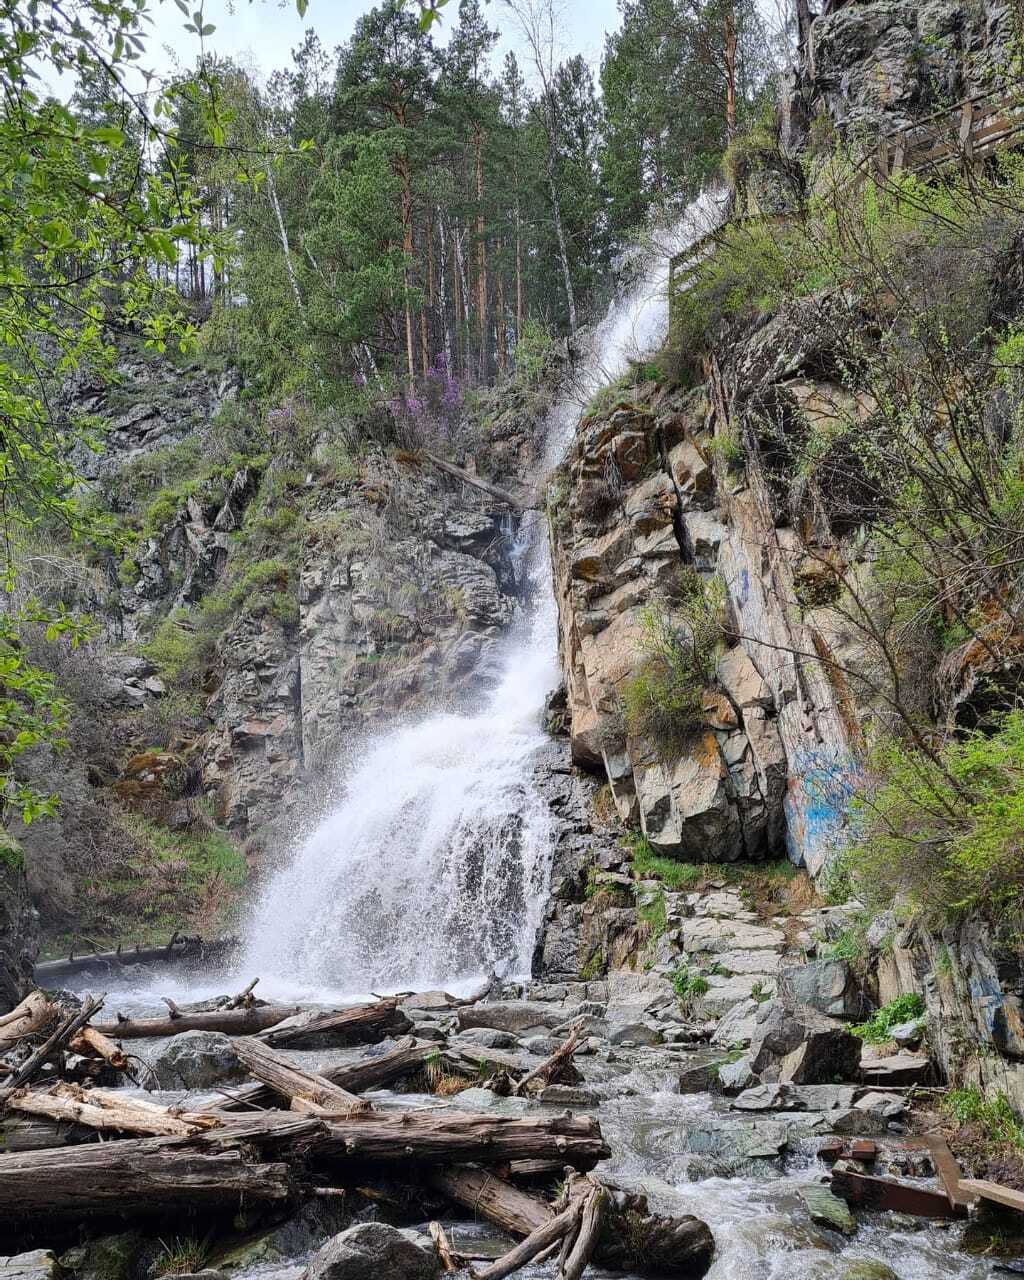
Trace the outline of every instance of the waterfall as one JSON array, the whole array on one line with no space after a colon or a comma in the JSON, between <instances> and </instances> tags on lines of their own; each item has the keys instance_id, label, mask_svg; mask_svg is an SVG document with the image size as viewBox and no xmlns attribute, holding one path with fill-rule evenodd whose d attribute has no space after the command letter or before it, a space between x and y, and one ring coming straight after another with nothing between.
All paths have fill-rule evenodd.
<instances>
[{"instance_id":1,"label":"waterfall","mask_svg":"<svg viewBox=\"0 0 1024 1280\"><path fill-rule=\"evenodd\" d=\"M490 973L526 976L545 900L552 843L550 812L533 783L545 697L558 683L555 605L544 523L530 512L522 527L534 604L508 637L503 676L479 712L472 715L437 714L377 738L345 781L336 807L265 887L249 923L242 971L261 975L261 990L306 994L381 992L454 985ZM584 339L570 390L549 414L543 471L558 463L568 446L582 404L601 386L625 372L630 360L654 351L667 331L668 258L722 222L726 200L716 191L694 201L673 228L653 238L656 244L627 264L634 281Z\"/></svg>"}]
</instances>

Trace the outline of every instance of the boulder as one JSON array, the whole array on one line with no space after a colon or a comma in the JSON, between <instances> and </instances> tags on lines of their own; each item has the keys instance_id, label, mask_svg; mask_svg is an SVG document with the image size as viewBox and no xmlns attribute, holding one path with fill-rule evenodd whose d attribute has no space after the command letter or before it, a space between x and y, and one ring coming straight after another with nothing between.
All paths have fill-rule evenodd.
<instances>
[{"instance_id":1,"label":"boulder","mask_svg":"<svg viewBox=\"0 0 1024 1280\"><path fill-rule=\"evenodd\" d=\"M779 1002L772 1001L761 1004L751 998L735 1005L719 1022L712 1036L712 1044L729 1049L750 1044L757 1029L759 1012Z\"/></svg>"},{"instance_id":2,"label":"boulder","mask_svg":"<svg viewBox=\"0 0 1024 1280\"><path fill-rule=\"evenodd\" d=\"M421 1247L397 1228L381 1222L368 1222L351 1227L328 1242L311 1259L304 1273L304 1280L386 1280L434 1280L440 1269L436 1254Z\"/></svg>"},{"instance_id":3,"label":"boulder","mask_svg":"<svg viewBox=\"0 0 1024 1280\"><path fill-rule=\"evenodd\" d=\"M608 1034L608 1039L611 1044L616 1046L629 1045L651 1046L662 1043L664 1038L661 1029L654 1023L647 1020L614 1025Z\"/></svg>"},{"instance_id":4,"label":"boulder","mask_svg":"<svg viewBox=\"0 0 1024 1280\"><path fill-rule=\"evenodd\" d=\"M489 1048L504 1049L515 1049L519 1044L518 1039L514 1034L488 1027L473 1027L462 1032L457 1039L461 1041ZM528 1042L524 1047L534 1053Z\"/></svg>"},{"instance_id":5,"label":"boulder","mask_svg":"<svg viewBox=\"0 0 1024 1280\"><path fill-rule=\"evenodd\" d=\"M913 1049L920 1045L924 1035L925 1024L924 1019L914 1019L896 1025L890 1028L889 1034L892 1041L902 1048Z\"/></svg>"},{"instance_id":6,"label":"boulder","mask_svg":"<svg viewBox=\"0 0 1024 1280\"><path fill-rule=\"evenodd\" d=\"M787 1087L781 1084L762 1084L747 1089L734 1099L731 1105L735 1109L747 1111L765 1111L785 1108L787 1104Z\"/></svg>"},{"instance_id":7,"label":"boulder","mask_svg":"<svg viewBox=\"0 0 1024 1280\"><path fill-rule=\"evenodd\" d=\"M860 1063L860 1076L865 1083L880 1087L891 1086L896 1087L928 1082L932 1075L932 1065L928 1055L903 1052L884 1057L880 1056L869 1046L864 1048Z\"/></svg>"},{"instance_id":8,"label":"boulder","mask_svg":"<svg viewBox=\"0 0 1024 1280\"><path fill-rule=\"evenodd\" d=\"M837 1231L846 1236L852 1236L856 1230L856 1222L846 1203L833 1194L826 1186L813 1184L801 1187L798 1192L807 1210L812 1222L820 1226Z\"/></svg>"},{"instance_id":9,"label":"boulder","mask_svg":"<svg viewBox=\"0 0 1024 1280\"><path fill-rule=\"evenodd\" d=\"M842 1025L809 1028L806 1037L798 1047L784 1057L780 1065L780 1079L784 1082L803 1084L819 1084L856 1079L860 1064L861 1042Z\"/></svg>"},{"instance_id":10,"label":"boulder","mask_svg":"<svg viewBox=\"0 0 1024 1280\"><path fill-rule=\"evenodd\" d=\"M201 1089L216 1085L248 1080L249 1074L239 1061L231 1045L230 1038L222 1033L194 1030L171 1038L161 1045L151 1065L160 1087L166 1089Z\"/></svg>"},{"instance_id":11,"label":"boulder","mask_svg":"<svg viewBox=\"0 0 1024 1280\"><path fill-rule=\"evenodd\" d=\"M755 1078L749 1055L745 1055L732 1062L723 1063L717 1068L718 1082L725 1093L736 1093L746 1089L754 1082Z\"/></svg>"},{"instance_id":12,"label":"boulder","mask_svg":"<svg viewBox=\"0 0 1024 1280\"><path fill-rule=\"evenodd\" d=\"M479 1003L459 1009L457 1016L460 1030L483 1027L510 1032L519 1035L532 1030L552 1029L580 1013L578 1008L531 1001L502 1001L490 1003Z\"/></svg>"},{"instance_id":13,"label":"boulder","mask_svg":"<svg viewBox=\"0 0 1024 1280\"><path fill-rule=\"evenodd\" d=\"M788 1004L808 1006L828 1016L851 1018L858 1016L861 1008L861 999L850 967L844 960L820 959L803 965L789 966L782 969L779 981L780 994Z\"/></svg>"}]
</instances>

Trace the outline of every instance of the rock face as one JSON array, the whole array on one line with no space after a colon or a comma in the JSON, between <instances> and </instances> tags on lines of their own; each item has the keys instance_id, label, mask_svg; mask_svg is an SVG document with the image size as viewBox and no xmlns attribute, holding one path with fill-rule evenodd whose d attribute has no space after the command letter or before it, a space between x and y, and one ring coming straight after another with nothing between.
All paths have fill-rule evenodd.
<instances>
[{"instance_id":1,"label":"rock face","mask_svg":"<svg viewBox=\"0 0 1024 1280\"><path fill-rule=\"evenodd\" d=\"M304 1272L304 1280L380 1280L384 1276L390 1280L434 1280L441 1270L435 1253L419 1247L400 1230L384 1223L373 1222L355 1225L325 1244L314 1256Z\"/></svg>"}]
</instances>

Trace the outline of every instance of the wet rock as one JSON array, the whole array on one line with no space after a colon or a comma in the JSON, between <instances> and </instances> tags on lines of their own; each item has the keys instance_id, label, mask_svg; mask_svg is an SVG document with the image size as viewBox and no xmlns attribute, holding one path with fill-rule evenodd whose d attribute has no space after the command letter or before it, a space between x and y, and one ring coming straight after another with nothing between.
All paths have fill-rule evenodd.
<instances>
[{"instance_id":1,"label":"wet rock","mask_svg":"<svg viewBox=\"0 0 1024 1280\"><path fill-rule=\"evenodd\" d=\"M786 1087L780 1084L762 1084L746 1090L733 1100L731 1105L734 1109L752 1111L763 1111L783 1108L786 1104L787 1092Z\"/></svg>"},{"instance_id":2,"label":"wet rock","mask_svg":"<svg viewBox=\"0 0 1024 1280\"><path fill-rule=\"evenodd\" d=\"M794 1005L805 1005L829 1016L853 1018L860 1014L861 998L850 967L844 960L820 959L804 965L782 968L779 982L780 994L787 1003Z\"/></svg>"},{"instance_id":3,"label":"wet rock","mask_svg":"<svg viewBox=\"0 0 1024 1280\"><path fill-rule=\"evenodd\" d=\"M380 1222L371 1222L356 1225L341 1233L321 1248L310 1261L304 1274L304 1280L382 1280L434 1280L440 1269L436 1254L413 1242L399 1229Z\"/></svg>"},{"instance_id":4,"label":"wet rock","mask_svg":"<svg viewBox=\"0 0 1024 1280\"><path fill-rule=\"evenodd\" d=\"M926 1082L933 1075L929 1055L903 1052L885 1057L879 1056L871 1046L865 1046L860 1062L860 1074L865 1083L880 1086L902 1086Z\"/></svg>"},{"instance_id":5,"label":"wet rock","mask_svg":"<svg viewBox=\"0 0 1024 1280\"><path fill-rule=\"evenodd\" d=\"M229 1037L221 1033L193 1030L171 1038L162 1045L151 1063L159 1085L167 1089L202 1089L214 1085L249 1079L248 1073L240 1063L231 1045Z\"/></svg>"},{"instance_id":6,"label":"wet rock","mask_svg":"<svg viewBox=\"0 0 1024 1280\"><path fill-rule=\"evenodd\" d=\"M896 1094L872 1091L859 1098L854 1105L859 1109L867 1111L875 1111L889 1119L894 1119L902 1115L906 1112L908 1104L904 1098Z\"/></svg>"},{"instance_id":7,"label":"wet rock","mask_svg":"<svg viewBox=\"0 0 1024 1280\"><path fill-rule=\"evenodd\" d=\"M826 1187L818 1185L811 1185L799 1188L799 1194L812 1221L817 1225L837 1231L846 1236L852 1236L856 1231L856 1222L847 1205Z\"/></svg>"},{"instance_id":8,"label":"wet rock","mask_svg":"<svg viewBox=\"0 0 1024 1280\"><path fill-rule=\"evenodd\" d=\"M417 993L402 1000L399 1007L404 1011L419 1010L446 1010L457 1004L456 998L446 992L439 990Z\"/></svg>"},{"instance_id":9,"label":"wet rock","mask_svg":"<svg viewBox=\"0 0 1024 1280\"><path fill-rule=\"evenodd\" d=\"M556 1084L548 1086L542 1090L538 1096L539 1100L542 1104L575 1107L592 1107L597 1105L599 1101L597 1094L590 1090L573 1086Z\"/></svg>"},{"instance_id":10,"label":"wet rock","mask_svg":"<svg viewBox=\"0 0 1024 1280\"><path fill-rule=\"evenodd\" d=\"M872 1260L859 1260L848 1265L841 1274L840 1280L899 1280L897 1273L886 1264ZM915 1230L921 1229L921 1224L919 1220L913 1225Z\"/></svg>"},{"instance_id":11,"label":"wet rock","mask_svg":"<svg viewBox=\"0 0 1024 1280\"><path fill-rule=\"evenodd\" d=\"M135 1231L127 1231L98 1237L61 1255L59 1260L61 1273L73 1272L78 1280L127 1280L145 1270L146 1263L160 1252L160 1246Z\"/></svg>"}]
</instances>

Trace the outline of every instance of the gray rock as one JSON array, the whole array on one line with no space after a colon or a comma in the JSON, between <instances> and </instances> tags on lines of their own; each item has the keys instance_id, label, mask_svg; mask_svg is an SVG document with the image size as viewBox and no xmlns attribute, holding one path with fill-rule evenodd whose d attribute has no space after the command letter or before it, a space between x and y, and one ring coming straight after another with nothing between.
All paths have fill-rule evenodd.
<instances>
[{"instance_id":1,"label":"gray rock","mask_svg":"<svg viewBox=\"0 0 1024 1280\"><path fill-rule=\"evenodd\" d=\"M819 1084L856 1079L860 1064L861 1042L842 1025L811 1027L807 1032L807 1038L795 1049L784 1057L780 1065L780 1079L785 1082L804 1084Z\"/></svg>"},{"instance_id":2,"label":"gray rock","mask_svg":"<svg viewBox=\"0 0 1024 1280\"><path fill-rule=\"evenodd\" d=\"M304 1280L386 1280L433 1280L439 1273L439 1262L433 1250L428 1251L408 1238L401 1230L379 1221L354 1225L328 1242L311 1259L304 1274Z\"/></svg>"},{"instance_id":3,"label":"gray rock","mask_svg":"<svg viewBox=\"0 0 1024 1280\"><path fill-rule=\"evenodd\" d=\"M519 1043L517 1037L512 1033L487 1027L474 1027L466 1030L458 1036L458 1040L485 1047L501 1049L516 1049ZM523 1046L528 1048L528 1043Z\"/></svg>"},{"instance_id":4,"label":"gray rock","mask_svg":"<svg viewBox=\"0 0 1024 1280\"><path fill-rule=\"evenodd\" d=\"M786 1106L788 1090L786 1086L779 1084L762 1084L747 1089L732 1101L731 1105L734 1109L748 1111L763 1111L783 1108Z\"/></svg>"},{"instance_id":5,"label":"gray rock","mask_svg":"<svg viewBox=\"0 0 1024 1280\"><path fill-rule=\"evenodd\" d=\"M39 1249L15 1255L0 1256L0 1280L52 1280L60 1274L60 1268L54 1254L50 1250Z\"/></svg>"},{"instance_id":6,"label":"gray rock","mask_svg":"<svg viewBox=\"0 0 1024 1280\"><path fill-rule=\"evenodd\" d=\"M755 1079L749 1055L745 1055L732 1062L721 1063L717 1070L718 1082L725 1093L735 1093L747 1089Z\"/></svg>"},{"instance_id":7,"label":"gray rock","mask_svg":"<svg viewBox=\"0 0 1024 1280\"><path fill-rule=\"evenodd\" d=\"M712 1044L729 1049L750 1044L756 1030L760 1011L778 1002L772 1001L762 1005L752 999L747 999L734 1006L719 1022L712 1036Z\"/></svg>"},{"instance_id":8,"label":"gray rock","mask_svg":"<svg viewBox=\"0 0 1024 1280\"><path fill-rule=\"evenodd\" d=\"M854 1105L859 1109L867 1111L876 1111L887 1119L894 1119L904 1114L908 1105L905 1099L899 1095L876 1091L872 1091L863 1095Z\"/></svg>"},{"instance_id":9,"label":"gray rock","mask_svg":"<svg viewBox=\"0 0 1024 1280\"><path fill-rule=\"evenodd\" d=\"M923 1019L913 1019L896 1025L890 1028L889 1036L899 1047L913 1049L920 1045L924 1035L925 1024Z\"/></svg>"},{"instance_id":10,"label":"gray rock","mask_svg":"<svg viewBox=\"0 0 1024 1280\"><path fill-rule=\"evenodd\" d=\"M535 1055L546 1057L554 1053L564 1041L552 1036L535 1035L525 1038L517 1044L524 1050ZM492 1047L514 1047L517 1043L514 1037L508 1037L513 1042L509 1045L497 1045Z\"/></svg>"},{"instance_id":11,"label":"gray rock","mask_svg":"<svg viewBox=\"0 0 1024 1280\"><path fill-rule=\"evenodd\" d=\"M579 1008L532 1001L503 1001L491 1003L479 1003L459 1009L457 1016L460 1030L483 1027L506 1031L520 1035L531 1030L552 1029L577 1016Z\"/></svg>"},{"instance_id":12,"label":"gray rock","mask_svg":"<svg viewBox=\"0 0 1024 1280\"><path fill-rule=\"evenodd\" d=\"M240 1063L227 1036L217 1032L194 1030L173 1037L161 1046L151 1065L160 1086L167 1089L189 1088L200 1089L214 1085L248 1080L248 1073Z\"/></svg>"},{"instance_id":13,"label":"gray rock","mask_svg":"<svg viewBox=\"0 0 1024 1280\"><path fill-rule=\"evenodd\" d=\"M784 967L779 980L780 996L790 1005L805 1005L827 1015L837 1017L855 1017L860 1013L861 999L850 967L844 960L820 959L804 965Z\"/></svg>"},{"instance_id":14,"label":"gray rock","mask_svg":"<svg viewBox=\"0 0 1024 1280\"><path fill-rule=\"evenodd\" d=\"M844 1235L851 1236L856 1232L856 1222L847 1205L826 1187L821 1185L810 1185L799 1188L798 1192L813 1223L839 1232Z\"/></svg>"},{"instance_id":15,"label":"gray rock","mask_svg":"<svg viewBox=\"0 0 1024 1280\"><path fill-rule=\"evenodd\" d=\"M596 1093L586 1089L573 1086L554 1084L546 1087L539 1094L539 1101L546 1105L554 1105L574 1107L592 1107L597 1105L599 1101Z\"/></svg>"},{"instance_id":16,"label":"gray rock","mask_svg":"<svg viewBox=\"0 0 1024 1280\"><path fill-rule=\"evenodd\" d=\"M629 1044L643 1046L652 1046L662 1043L664 1038L661 1029L652 1021L619 1024L611 1028L608 1038L610 1044L618 1046Z\"/></svg>"}]
</instances>

